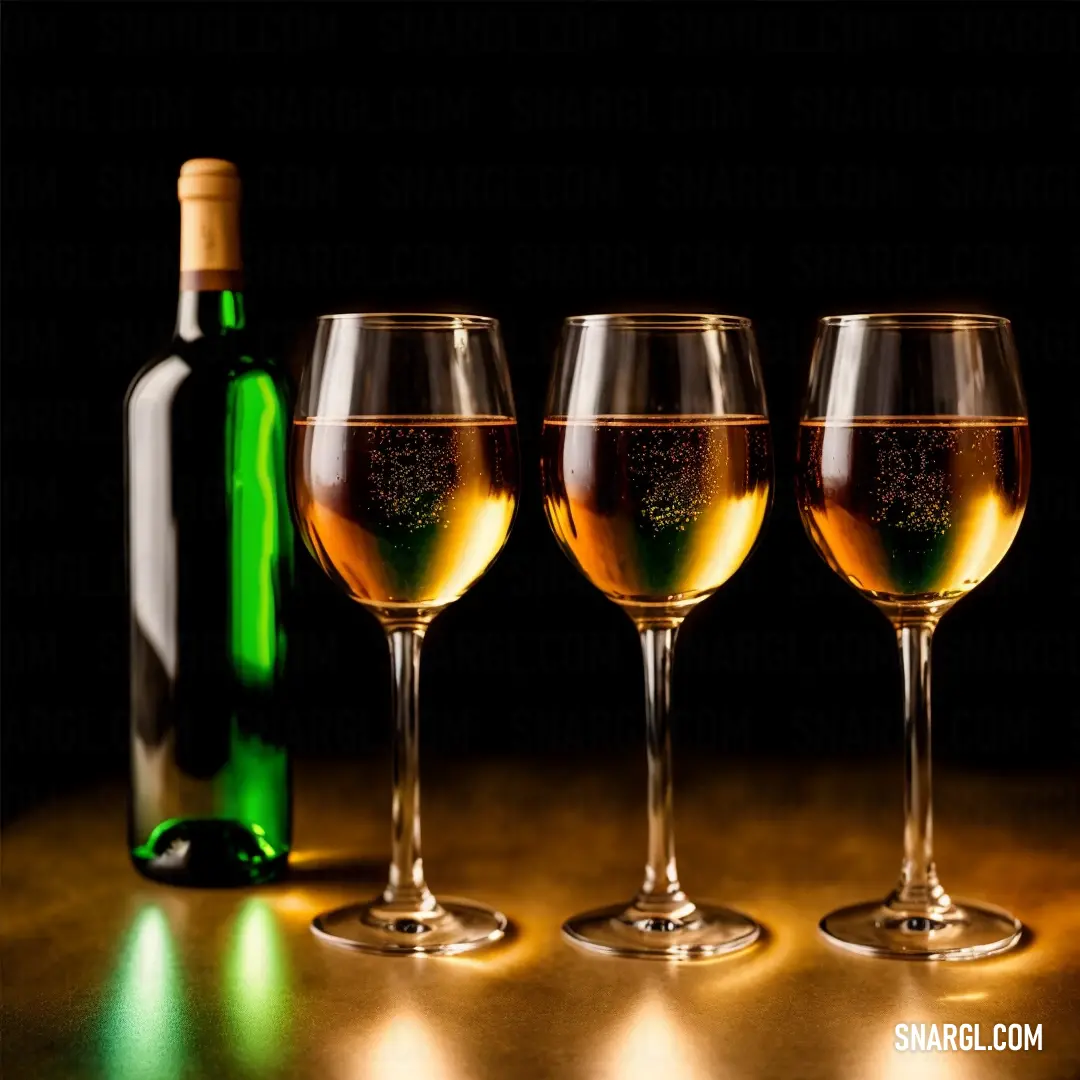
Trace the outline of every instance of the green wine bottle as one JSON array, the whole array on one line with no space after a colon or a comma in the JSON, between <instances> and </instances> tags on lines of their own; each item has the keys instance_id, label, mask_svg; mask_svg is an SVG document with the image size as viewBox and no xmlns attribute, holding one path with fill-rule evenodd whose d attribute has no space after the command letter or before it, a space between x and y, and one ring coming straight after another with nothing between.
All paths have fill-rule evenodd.
<instances>
[{"instance_id":1,"label":"green wine bottle","mask_svg":"<svg viewBox=\"0 0 1080 1080\"><path fill-rule=\"evenodd\" d=\"M246 884L273 879L285 869L291 841L291 781L282 696L293 573L293 528L289 511L285 467L289 409L285 379L274 365L253 355L246 332L239 233L240 178L234 165L220 160L196 159L182 166L178 188L181 211L181 270L177 325L168 349L134 378L125 401L127 536L131 638L131 788L128 841L136 868L153 879L194 886Z\"/></svg>"}]
</instances>

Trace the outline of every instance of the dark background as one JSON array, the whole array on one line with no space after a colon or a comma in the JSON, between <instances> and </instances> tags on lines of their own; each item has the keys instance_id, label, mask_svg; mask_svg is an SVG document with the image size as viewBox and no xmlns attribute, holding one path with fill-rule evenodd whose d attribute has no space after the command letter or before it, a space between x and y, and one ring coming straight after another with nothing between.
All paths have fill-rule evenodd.
<instances>
[{"instance_id":1,"label":"dark background","mask_svg":"<svg viewBox=\"0 0 1080 1080\"><path fill-rule=\"evenodd\" d=\"M676 754L851 758L900 754L900 684L893 638L884 619L825 567L802 534L791 478L799 397L818 315L850 311L942 309L996 312L1014 319L1033 425L1034 485L1026 520L1006 561L942 623L935 640L935 753L940 761L998 770L1067 767L1078 750L1075 611L1080 573L1075 406L1080 270L1077 245L1080 15L1074 5L602 4L598 5L4 5L2 14L3 810L6 821L49 793L126 769L127 632L123 544L121 405L127 382L171 333L178 276L177 169L190 156L226 156L242 168L249 315L269 350L295 364L298 335L313 316L329 310L467 310L502 319L522 430L524 502L507 549L485 580L433 624L424 653L424 755L507 753L596 761L642 750L641 660L630 621L582 580L556 548L540 509L537 453L547 375L561 319L567 314L640 308L732 312L756 323L777 449L777 494L762 544L741 572L685 624L675 667ZM303 618L293 639L300 677L293 711L297 752L308 756L382 753L388 740L388 661L376 621L335 593L300 549Z\"/></svg>"}]
</instances>

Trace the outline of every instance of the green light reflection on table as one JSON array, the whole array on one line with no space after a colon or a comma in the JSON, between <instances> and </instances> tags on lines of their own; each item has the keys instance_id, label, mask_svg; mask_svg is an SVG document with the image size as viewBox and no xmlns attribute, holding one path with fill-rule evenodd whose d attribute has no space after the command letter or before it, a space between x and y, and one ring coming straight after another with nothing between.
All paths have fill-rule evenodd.
<instances>
[{"instance_id":1,"label":"green light reflection on table","mask_svg":"<svg viewBox=\"0 0 1080 1080\"><path fill-rule=\"evenodd\" d=\"M101 1027L104 1074L110 1080L178 1080L183 1072L185 1061L184 1030L184 997L172 931L163 910L155 904L140 908L128 934L106 1003Z\"/></svg>"},{"instance_id":2,"label":"green light reflection on table","mask_svg":"<svg viewBox=\"0 0 1080 1080\"><path fill-rule=\"evenodd\" d=\"M223 982L225 1001L238 1058L246 1064L258 1068L279 1064L288 1044L291 1019L290 974L281 929L271 908L263 899L249 898L236 916L224 961Z\"/></svg>"}]
</instances>

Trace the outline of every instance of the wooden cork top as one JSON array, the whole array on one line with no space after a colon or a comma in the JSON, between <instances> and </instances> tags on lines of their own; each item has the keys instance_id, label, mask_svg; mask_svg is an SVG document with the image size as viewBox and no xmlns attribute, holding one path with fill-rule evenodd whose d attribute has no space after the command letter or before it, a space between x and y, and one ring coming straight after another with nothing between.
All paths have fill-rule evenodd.
<instances>
[{"instance_id":1,"label":"wooden cork top","mask_svg":"<svg viewBox=\"0 0 1080 1080\"><path fill-rule=\"evenodd\" d=\"M178 182L178 198L182 201L193 199L204 199L228 201L238 201L240 197L240 182L239 171L233 163L218 159L206 158L190 159L182 165Z\"/></svg>"},{"instance_id":2,"label":"wooden cork top","mask_svg":"<svg viewBox=\"0 0 1080 1080\"><path fill-rule=\"evenodd\" d=\"M241 183L237 166L227 161L209 158L199 158L186 161L181 168L178 183L178 196L181 208L181 287L216 289L238 287L238 274L242 267L239 228L239 210Z\"/></svg>"}]
</instances>

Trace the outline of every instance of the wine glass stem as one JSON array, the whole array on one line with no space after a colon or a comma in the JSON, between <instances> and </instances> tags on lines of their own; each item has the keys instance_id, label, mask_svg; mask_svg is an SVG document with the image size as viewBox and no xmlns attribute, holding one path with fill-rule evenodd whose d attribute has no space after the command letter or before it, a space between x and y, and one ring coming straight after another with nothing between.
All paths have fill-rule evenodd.
<instances>
[{"instance_id":1,"label":"wine glass stem","mask_svg":"<svg viewBox=\"0 0 1080 1080\"><path fill-rule=\"evenodd\" d=\"M392 706L394 717L392 831L392 857L388 884L383 895L383 903L407 911L434 910L435 901L424 880L420 840L419 770L418 737L420 657L425 628L417 626L389 628L388 635L392 664Z\"/></svg>"},{"instance_id":2,"label":"wine glass stem","mask_svg":"<svg viewBox=\"0 0 1080 1080\"><path fill-rule=\"evenodd\" d=\"M641 627L640 632L644 662L646 699L646 722L648 769L648 857L644 881L635 904L641 910L669 913L687 903L678 878L674 845L672 760L670 732L670 696L672 663L678 627Z\"/></svg>"},{"instance_id":3,"label":"wine glass stem","mask_svg":"<svg viewBox=\"0 0 1080 1080\"><path fill-rule=\"evenodd\" d=\"M896 628L904 680L904 724L905 734L904 859L900 879L892 898L893 902L906 907L923 908L949 902L938 880L933 857L931 779L931 646L934 624L929 622L900 625Z\"/></svg>"}]
</instances>

